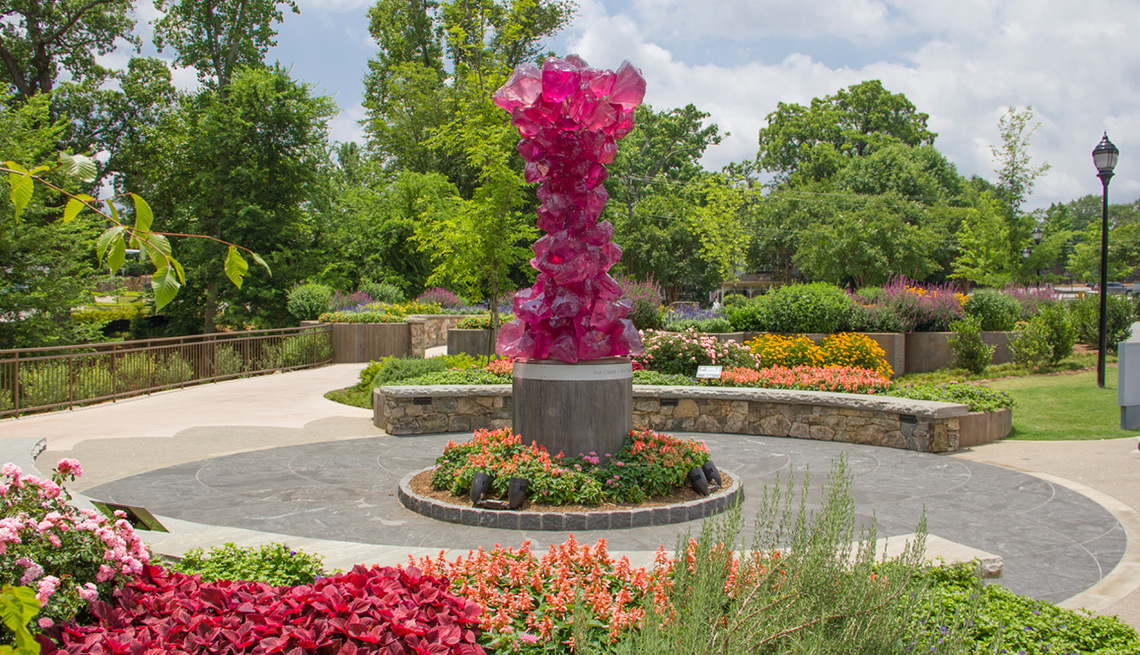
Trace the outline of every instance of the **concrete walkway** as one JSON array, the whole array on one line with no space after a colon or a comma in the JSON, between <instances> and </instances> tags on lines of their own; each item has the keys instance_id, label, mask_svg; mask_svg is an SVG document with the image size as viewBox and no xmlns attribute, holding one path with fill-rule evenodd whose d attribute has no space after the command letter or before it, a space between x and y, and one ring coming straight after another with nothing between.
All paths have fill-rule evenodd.
<instances>
[{"instance_id":1,"label":"concrete walkway","mask_svg":"<svg viewBox=\"0 0 1140 655\"><path fill-rule=\"evenodd\" d=\"M452 532L398 507L377 514L369 530L348 530L302 531L294 523L265 521L267 503L283 503L290 515L301 515L305 498L288 500L299 487L297 475L328 486L315 471L348 466L368 468L387 457L428 462L438 454L437 438L405 439L390 437L371 425L371 411L325 401L322 393L354 384L362 365L340 365L305 371L211 384L77 410L0 421L0 459L30 467L32 446L45 439L46 451L37 461L43 474L61 457L76 457L86 473L72 488L106 500L141 500L129 504L172 508L168 513L155 512L173 532L146 534L156 552L172 553L234 541L245 545L280 541L325 555L327 565L342 568L358 563L398 563L411 555L434 556L446 545L464 552L492 538L515 547L524 539L559 541L560 534ZM1095 442L1004 442L947 457L817 442L722 435L708 439L732 454L721 466L743 475L749 495L758 499L761 486L775 471L796 469L809 462L819 479L826 460L846 451L856 479L852 489L860 514L874 512L892 540L913 529L914 508L925 503L932 528L928 549L954 559L1000 555L1007 561L1004 584L1014 587L1080 569L1081 575L1033 595L1119 616L1140 627L1140 512L1140 492L1135 475L1140 462L1136 439ZM655 545L671 545L677 532L700 526L683 524L670 533L636 535L637 530L579 537L607 536L614 551L628 553L635 562L644 562ZM205 503L218 511L192 513L206 499L187 496L186 489L220 495ZM1045 566L1026 577L1021 561ZM272 464L282 475L262 476L257 473ZM344 507L368 500L359 495Z\"/></svg>"}]
</instances>

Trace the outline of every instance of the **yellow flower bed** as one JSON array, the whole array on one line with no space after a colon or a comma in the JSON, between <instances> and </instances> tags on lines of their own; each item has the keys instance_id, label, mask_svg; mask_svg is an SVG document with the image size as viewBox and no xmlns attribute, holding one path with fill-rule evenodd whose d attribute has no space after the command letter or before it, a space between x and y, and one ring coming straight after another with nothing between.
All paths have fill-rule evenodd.
<instances>
[{"instance_id":1,"label":"yellow flower bed","mask_svg":"<svg viewBox=\"0 0 1140 655\"><path fill-rule=\"evenodd\" d=\"M885 351L871 338L861 334L841 333L829 336L819 345L804 335L761 335L744 343L757 356L760 369L776 366L790 368L798 366L823 367L860 368L872 371L886 378L893 374L893 370L886 360Z\"/></svg>"}]
</instances>

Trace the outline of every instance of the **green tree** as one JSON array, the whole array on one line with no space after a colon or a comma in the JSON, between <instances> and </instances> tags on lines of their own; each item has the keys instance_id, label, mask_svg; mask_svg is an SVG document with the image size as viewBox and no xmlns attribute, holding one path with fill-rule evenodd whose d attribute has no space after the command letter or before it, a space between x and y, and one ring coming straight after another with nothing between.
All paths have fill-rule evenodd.
<instances>
[{"instance_id":1,"label":"green tree","mask_svg":"<svg viewBox=\"0 0 1140 655\"><path fill-rule=\"evenodd\" d=\"M1007 245L1013 276L1021 281L1029 279L1032 271L1020 255L1024 249L1033 245L1031 234L1034 224L1034 217L1021 211L1021 207L1031 194L1037 178L1049 170L1049 163L1033 166L1029 151L1031 136L1041 123L1032 123L1034 114L1032 106L1027 106L1023 111L1011 106L999 122L999 133L1002 143L991 147L991 151L998 166L995 171L998 175L998 188L1006 205L1005 217L1008 224L1008 238Z\"/></svg>"},{"instance_id":2,"label":"green tree","mask_svg":"<svg viewBox=\"0 0 1140 655\"><path fill-rule=\"evenodd\" d=\"M91 244L100 226L88 213L66 223L60 219L62 211L47 194L34 194L17 221L15 211L0 211L0 348L31 347L81 342L96 335L89 328L72 320L71 309L91 302L95 272ZM0 153L30 165L49 163L56 159L55 144L66 126L51 123L48 96L40 94L17 106L0 112ZM78 190L74 181L57 174L49 174L54 182L74 191ZM14 179L5 175L5 186ZM5 187L4 195L8 196L11 190Z\"/></svg>"},{"instance_id":3,"label":"green tree","mask_svg":"<svg viewBox=\"0 0 1140 655\"><path fill-rule=\"evenodd\" d=\"M296 13L301 13L293 0L155 0L155 7L164 15L154 23L154 41L160 52L169 45L177 51L175 59L176 66L195 68L201 83L215 86L224 93L236 72L242 67L262 65L267 50L275 45L276 30L274 26L283 20L282 5Z\"/></svg>"},{"instance_id":4,"label":"green tree","mask_svg":"<svg viewBox=\"0 0 1140 655\"><path fill-rule=\"evenodd\" d=\"M1125 204L1109 205L1109 229L1108 274L1109 280L1129 279L1140 264L1140 200ZM1102 221L1099 217L1096 221L1090 221L1074 246L1067 262L1069 271L1078 279L1087 280L1099 280L1101 252L1101 229Z\"/></svg>"},{"instance_id":5,"label":"green tree","mask_svg":"<svg viewBox=\"0 0 1140 655\"><path fill-rule=\"evenodd\" d=\"M518 137L506 114L492 104L489 98L520 62L537 60L543 52L542 41L568 23L574 6L565 0L381 0L370 12L370 29L380 48L365 80L370 146L391 172L403 168L418 173L444 175L459 192L446 211L432 214L432 220L417 229L420 243L435 265L430 283L450 282L474 298L488 297L495 308L503 291L518 281L515 274L530 255L527 248L534 235L532 212L536 202L523 181L521 160L513 149Z\"/></svg>"},{"instance_id":6,"label":"green tree","mask_svg":"<svg viewBox=\"0 0 1140 655\"><path fill-rule=\"evenodd\" d=\"M170 158L166 167L127 178L125 185L150 197L178 233L229 238L262 254L275 276L252 275L235 288L224 281L232 275L221 259L223 246L211 240L191 239L180 244L189 282L168 312L180 330L213 332L219 309L224 308L224 321L241 326L248 321L271 327L288 321L285 293L292 283L319 271L320 262L309 256L315 241L308 201L319 192L319 165L325 158L326 122L335 109L330 99L312 96L306 84L291 79L281 68L242 68L235 72L226 94L210 87L181 101L178 117L168 120L172 131L163 134L164 143L154 144L157 152Z\"/></svg>"},{"instance_id":7,"label":"green tree","mask_svg":"<svg viewBox=\"0 0 1140 655\"><path fill-rule=\"evenodd\" d=\"M55 87L61 73L66 72L73 82L80 83L88 77L101 75L102 69L96 63L96 57L110 53L117 47L116 41L122 40L137 47L141 42L131 34L134 27L133 3L129 0L56 0L49 2L34 0L0 0L0 77L7 85L7 92L20 102L30 99L33 95L50 93Z\"/></svg>"},{"instance_id":8,"label":"green tree","mask_svg":"<svg viewBox=\"0 0 1140 655\"><path fill-rule=\"evenodd\" d=\"M1009 238L1009 224L1005 217L1002 201L988 192L971 190L973 202L964 211L957 238L961 252L959 257L953 262L951 277L987 286L1001 286L1012 281L1014 263L1008 248Z\"/></svg>"},{"instance_id":9,"label":"green tree","mask_svg":"<svg viewBox=\"0 0 1140 655\"><path fill-rule=\"evenodd\" d=\"M758 162L763 169L776 174L777 182L823 180L829 178L842 168L845 159L866 156L879 147L898 142L910 146L931 145L937 135L926 128L927 114L918 112L912 103L902 94L894 94L885 89L879 80L870 80L849 87L831 96L813 99L810 107L794 104L779 103L777 109L767 116L767 127L760 129Z\"/></svg>"},{"instance_id":10,"label":"green tree","mask_svg":"<svg viewBox=\"0 0 1140 655\"><path fill-rule=\"evenodd\" d=\"M936 234L921 225L922 207L893 195L881 195L858 199L846 208L838 208L826 221L812 224L805 230L795 257L796 264L808 279L841 284L852 283L857 287L883 284L893 276L901 273L912 279L923 279L937 267L930 255L937 238Z\"/></svg>"},{"instance_id":11,"label":"green tree","mask_svg":"<svg viewBox=\"0 0 1140 655\"><path fill-rule=\"evenodd\" d=\"M702 226L699 216L709 216L709 209L701 209L710 192L719 187L704 172L700 160L707 148L720 143L723 137L716 124L706 122L710 115L691 104L684 107L658 111L647 105L639 106L636 111L634 128L621 143L605 184L611 198L603 215L615 225L615 242L625 248L621 268L636 278L645 279L651 276L661 285L668 301L678 300L681 287L713 288L722 280L713 253L726 253L711 240L721 237ZM738 206L728 218L738 222L747 215ZM719 201L737 203L729 194L719 194ZM727 259L743 262L744 256L732 253ZM735 276L736 266L724 266L731 271L729 277Z\"/></svg>"},{"instance_id":12,"label":"green tree","mask_svg":"<svg viewBox=\"0 0 1140 655\"><path fill-rule=\"evenodd\" d=\"M344 177L336 182L329 232L323 243L325 265L319 276L320 281L340 289L356 288L362 281L389 282L398 285L407 297L413 297L422 291L432 271L430 256L417 247L416 236L417 226L443 214L458 195L454 186L443 176L435 173L423 174L404 170L392 178L384 174L381 166L374 162L361 162L356 176L345 174L346 162L352 161L341 155L339 162Z\"/></svg>"}]
</instances>

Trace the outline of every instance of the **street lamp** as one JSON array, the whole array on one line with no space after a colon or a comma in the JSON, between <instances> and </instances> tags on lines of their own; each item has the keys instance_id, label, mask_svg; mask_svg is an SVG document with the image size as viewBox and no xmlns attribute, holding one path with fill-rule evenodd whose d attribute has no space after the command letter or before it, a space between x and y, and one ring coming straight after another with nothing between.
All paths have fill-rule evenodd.
<instances>
[{"instance_id":1,"label":"street lamp","mask_svg":"<svg viewBox=\"0 0 1140 655\"><path fill-rule=\"evenodd\" d=\"M1118 160L1119 150L1109 140L1106 132L1092 153L1103 188L1102 207L1102 228L1100 274L1099 340L1097 379L1099 389L1105 387L1105 360L1107 344L1107 271L1108 243L1108 187Z\"/></svg>"}]
</instances>

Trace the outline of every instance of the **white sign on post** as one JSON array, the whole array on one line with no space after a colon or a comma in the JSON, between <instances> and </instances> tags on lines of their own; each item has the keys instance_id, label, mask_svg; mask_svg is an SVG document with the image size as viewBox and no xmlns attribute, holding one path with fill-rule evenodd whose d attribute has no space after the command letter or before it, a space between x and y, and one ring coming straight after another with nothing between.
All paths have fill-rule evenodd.
<instances>
[{"instance_id":1,"label":"white sign on post","mask_svg":"<svg viewBox=\"0 0 1140 655\"><path fill-rule=\"evenodd\" d=\"M698 366L696 377L700 379L701 378L717 379L721 377L723 366Z\"/></svg>"}]
</instances>

